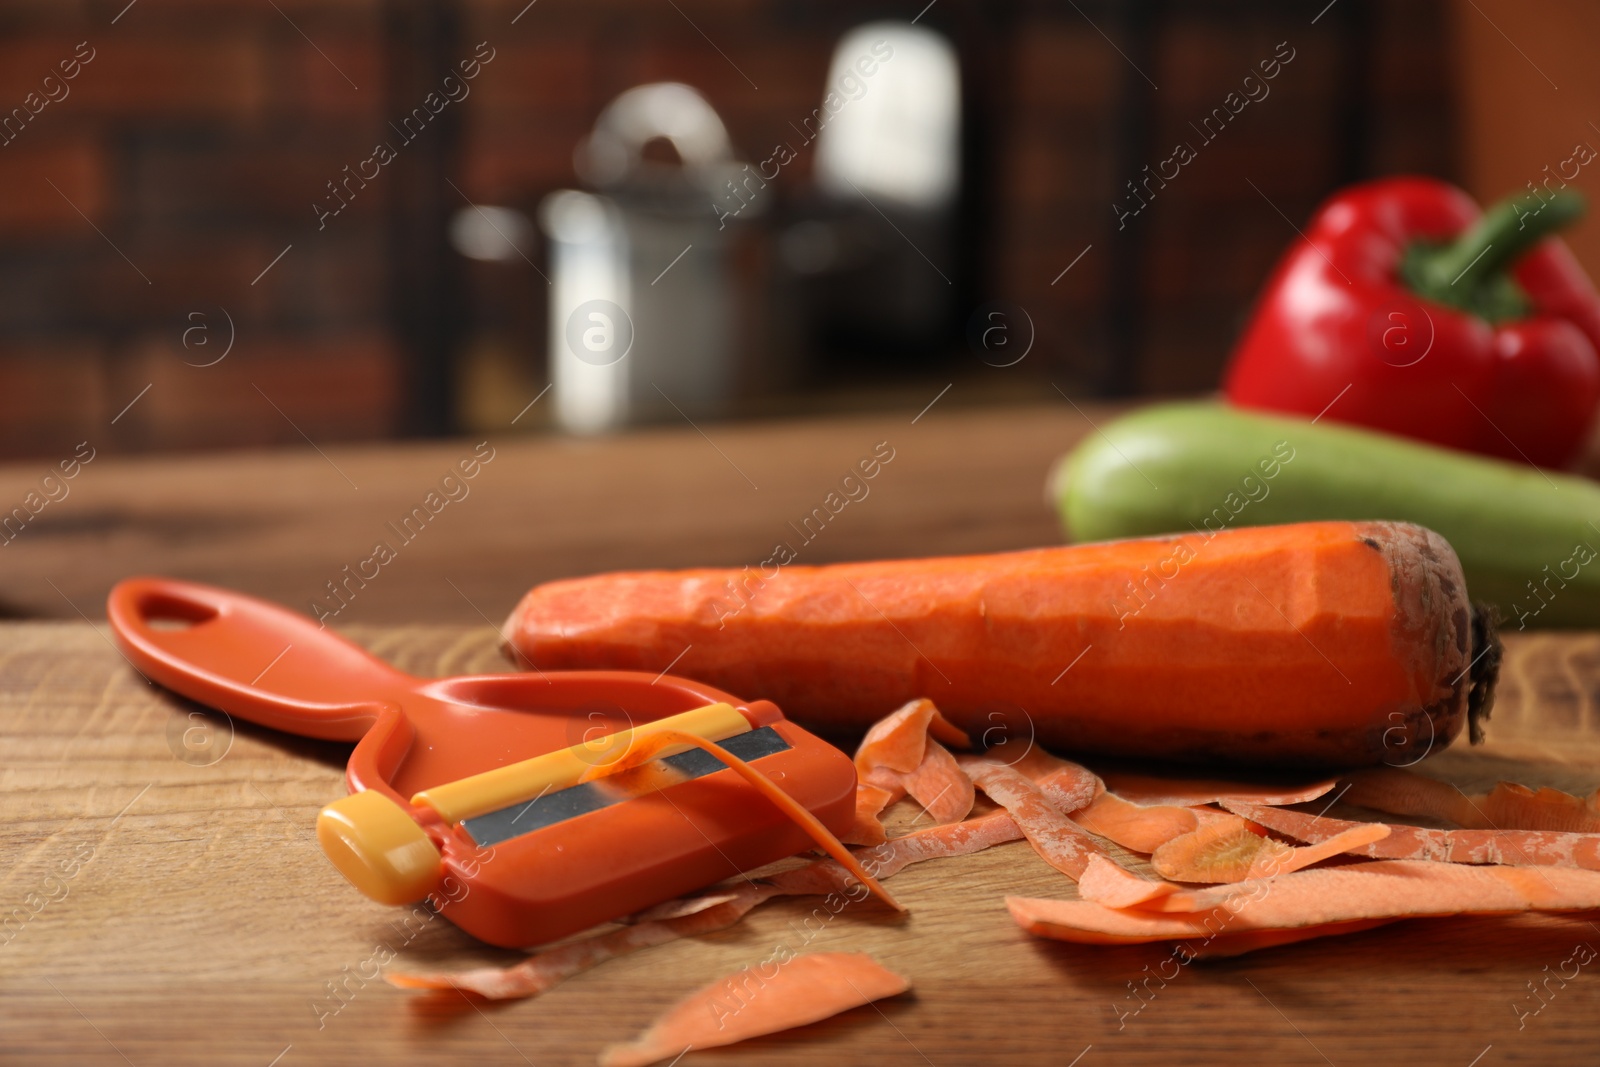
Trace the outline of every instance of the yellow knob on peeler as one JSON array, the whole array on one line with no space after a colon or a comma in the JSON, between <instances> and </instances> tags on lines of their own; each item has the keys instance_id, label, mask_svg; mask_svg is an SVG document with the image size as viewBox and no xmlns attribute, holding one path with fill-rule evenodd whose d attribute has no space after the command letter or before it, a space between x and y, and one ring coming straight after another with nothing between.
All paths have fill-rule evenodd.
<instances>
[{"instance_id":1,"label":"yellow knob on peeler","mask_svg":"<svg viewBox=\"0 0 1600 1067\"><path fill-rule=\"evenodd\" d=\"M746 716L728 703L716 703L648 722L576 745L422 790L411 798L413 805L428 805L448 823L456 823L575 785L588 773L620 762L634 743L662 730L688 733L712 741L719 741L753 729ZM675 745L661 750L656 759L684 751L689 746Z\"/></svg>"},{"instance_id":2,"label":"yellow knob on peeler","mask_svg":"<svg viewBox=\"0 0 1600 1067\"><path fill-rule=\"evenodd\" d=\"M440 878L441 854L412 816L382 792L366 789L324 806L317 820L317 836L326 855L351 884L372 900L393 906L417 902L434 890Z\"/></svg>"}]
</instances>

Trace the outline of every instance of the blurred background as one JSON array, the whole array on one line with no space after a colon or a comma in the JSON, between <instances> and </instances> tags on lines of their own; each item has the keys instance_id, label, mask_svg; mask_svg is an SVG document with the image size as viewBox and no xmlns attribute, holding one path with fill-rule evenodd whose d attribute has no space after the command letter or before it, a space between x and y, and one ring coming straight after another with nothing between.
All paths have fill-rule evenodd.
<instances>
[{"instance_id":1,"label":"blurred background","mask_svg":"<svg viewBox=\"0 0 1600 1067\"><path fill-rule=\"evenodd\" d=\"M0 24L0 457L58 456L89 435L115 451L188 450L445 435L491 428L584 433L661 420L764 417L920 403L953 381L952 404L1037 400L1055 385L1078 398L1210 391L1254 295L1315 204L1342 184L1364 177L1415 171L1457 180L1484 202L1522 189L1585 144L1600 144L1600 75L1587 52L1600 29L1600 10L1577 2L1486 0L1226 0L1039 3L961 0L896 5L734 1L241 0L11 0ZM1600 271L1600 230L1590 221L1568 236L1581 261ZM1181 141L1195 150L1169 181L1153 177Z\"/></svg>"}]
</instances>

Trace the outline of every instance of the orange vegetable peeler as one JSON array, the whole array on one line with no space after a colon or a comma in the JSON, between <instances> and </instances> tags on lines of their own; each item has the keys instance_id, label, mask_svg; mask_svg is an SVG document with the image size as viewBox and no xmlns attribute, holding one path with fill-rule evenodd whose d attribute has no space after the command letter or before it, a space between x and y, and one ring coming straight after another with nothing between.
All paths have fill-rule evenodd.
<instances>
[{"instance_id":1,"label":"orange vegetable peeler","mask_svg":"<svg viewBox=\"0 0 1600 1067\"><path fill-rule=\"evenodd\" d=\"M688 679L620 671L538 671L429 680L406 675L298 613L216 587L159 578L132 578L112 588L106 609L117 642L138 671L182 695L251 722L303 736L356 743L345 774L351 794L326 806L317 818L317 836L328 857L355 887L382 904L410 904L425 898L463 930L495 946L522 947L548 942L812 847L809 834L717 757L699 748L673 743L636 767L626 753L654 751L667 734L709 740L762 773L836 835L849 829L854 818L855 771L850 757L792 723L770 701L746 701Z\"/></svg>"}]
</instances>

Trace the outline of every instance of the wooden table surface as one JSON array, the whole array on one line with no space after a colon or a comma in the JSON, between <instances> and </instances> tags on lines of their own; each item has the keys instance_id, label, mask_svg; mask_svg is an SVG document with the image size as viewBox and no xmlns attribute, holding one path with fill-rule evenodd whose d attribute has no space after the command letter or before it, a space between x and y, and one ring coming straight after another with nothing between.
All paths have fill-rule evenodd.
<instances>
[{"instance_id":1,"label":"wooden table surface","mask_svg":"<svg viewBox=\"0 0 1600 1067\"><path fill-rule=\"evenodd\" d=\"M198 710L139 679L96 625L107 585L127 572L154 571L224 583L308 609L311 598L477 442L184 460L96 460L8 546L2 591L13 612L68 619L0 624L0 812L0 1062L34 1064L592 1064L600 1044L630 1037L680 993L787 947L866 950L913 979L914 992L808 1028L726 1050L690 1053L683 1063L1072 1064L1565 1064L1600 1060L1600 981L1588 971L1532 994L1583 942L1600 947L1600 926L1575 916L1430 920L1187 967L1140 1002L1129 991L1167 956L1160 946L1097 948L1036 941L1014 926L1001 903L1004 893L1071 896L1072 887L1021 843L907 869L892 885L913 914L898 923L872 905L852 906L809 935L806 900L774 900L732 929L614 960L534 1000L489 1005L457 995L418 996L360 977L383 950L410 968L515 960L436 920L408 933L390 910L360 898L326 864L311 833L316 810L340 793L346 746L296 739ZM776 426L665 431L594 442L494 440L495 458L334 620L345 632L408 671L431 676L505 669L492 626L537 579L611 566L753 561L878 441L891 441L896 459L807 549L813 560L1018 547L1056 538L1040 492L1047 463L1089 428L1082 415L1061 407L854 418ZM1472 790L1503 778L1589 791L1600 755L1600 635L1570 634L1514 639L1488 746L1436 754L1424 769ZM0 470L0 501L22 494L37 471ZM210 747L186 749L184 731L198 728Z\"/></svg>"},{"instance_id":2,"label":"wooden table surface","mask_svg":"<svg viewBox=\"0 0 1600 1067\"><path fill-rule=\"evenodd\" d=\"M308 611L318 598L337 608L327 591L387 540L398 556L354 594L332 622L501 622L519 596L539 580L622 567L757 564L807 516L880 444L894 459L802 551L802 562L1022 548L1060 540L1059 530L1044 503L1045 475L1052 461L1112 413L1098 408L1085 417L1067 403L993 410L941 410L956 400L947 396L930 410L806 421L661 429L598 439L502 435L460 442L234 453L196 457L123 459L100 453L66 485L69 491L1 545L0 609L12 617L97 618L111 584L132 573L155 573L223 584ZM44 461L0 467L0 516L21 503L53 465ZM439 484L481 447L491 459L448 497ZM407 544L394 531L419 506L428 520ZM424 508L430 491L444 504L435 516Z\"/></svg>"}]
</instances>

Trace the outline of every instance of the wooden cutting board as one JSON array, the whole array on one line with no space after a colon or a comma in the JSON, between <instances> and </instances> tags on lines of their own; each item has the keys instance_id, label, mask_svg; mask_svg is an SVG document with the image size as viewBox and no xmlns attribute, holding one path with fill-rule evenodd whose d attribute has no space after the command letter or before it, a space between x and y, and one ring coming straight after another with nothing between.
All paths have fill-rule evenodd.
<instances>
[{"instance_id":1,"label":"wooden cutting board","mask_svg":"<svg viewBox=\"0 0 1600 1067\"><path fill-rule=\"evenodd\" d=\"M1439 1064L1451 1067L1595 1062L1600 1013L1600 961L1564 981L1556 976L1579 944L1600 947L1600 928L1583 916L1427 920L1183 968L1167 981L1150 977L1169 955L1160 946L1088 947L1036 941L1013 925L1002 904L1004 894L1071 895L1072 887L1021 843L907 869L892 886L913 913L900 923L872 904L815 913L816 901L775 900L731 930L614 960L534 1000L494 1004L399 991L374 978L377 959L416 969L514 961L519 954L481 947L441 919L418 921L360 898L325 862L311 833L316 810L341 793L345 746L296 739L218 717L148 686L120 657L102 629L75 622L0 626L0 736L5 740L0 832L0 1059L17 1064L439 1064L593 1064L600 1045L632 1036L680 993L779 951L866 950L913 980L914 992L793 1032L685 1058L693 1063L1055 1064ZM1423 769L1474 790L1504 778L1586 792L1600 782L1600 634L1509 638L1506 675L1486 746L1436 754ZM407 671L435 676L506 669L489 628L358 628L346 632Z\"/></svg>"}]
</instances>

